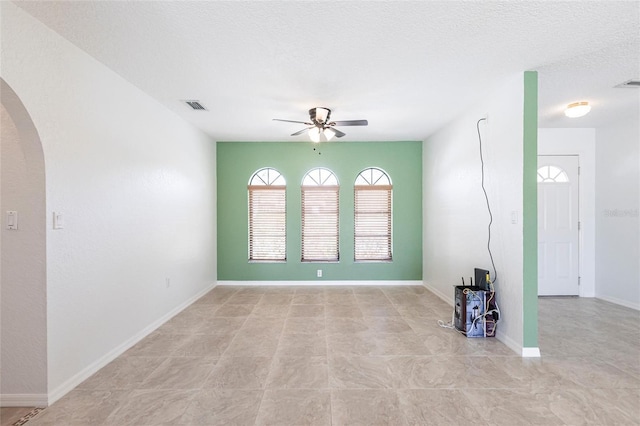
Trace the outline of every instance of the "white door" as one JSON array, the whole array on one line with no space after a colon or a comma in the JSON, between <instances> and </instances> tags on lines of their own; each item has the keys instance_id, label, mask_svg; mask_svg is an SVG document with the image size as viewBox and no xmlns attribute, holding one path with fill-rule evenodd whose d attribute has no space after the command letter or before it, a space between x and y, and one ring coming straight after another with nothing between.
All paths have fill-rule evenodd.
<instances>
[{"instance_id":1,"label":"white door","mask_svg":"<svg viewBox=\"0 0 640 426\"><path fill-rule=\"evenodd\" d=\"M578 156L538 156L538 295L579 295L579 249Z\"/></svg>"}]
</instances>

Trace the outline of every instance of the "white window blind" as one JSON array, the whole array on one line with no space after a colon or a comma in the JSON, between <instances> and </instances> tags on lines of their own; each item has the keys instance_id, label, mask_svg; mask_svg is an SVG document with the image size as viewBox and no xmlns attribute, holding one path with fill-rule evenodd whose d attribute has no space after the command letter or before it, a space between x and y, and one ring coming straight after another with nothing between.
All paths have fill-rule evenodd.
<instances>
[{"instance_id":1,"label":"white window blind","mask_svg":"<svg viewBox=\"0 0 640 426\"><path fill-rule=\"evenodd\" d=\"M275 169L262 169L253 175L248 187L249 219L249 261L286 261L286 188L283 177Z\"/></svg>"},{"instance_id":2,"label":"white window blind","mask_svg":"<svg viewBox=\"0 0 640 426\"><path fill-rule=\"evenodd\" d=\"M302 261L339 261L339 187L335 175L327 169L318 168L310 171L304 178L301 195L302 211Z\"/></svg>"},{"instance_id":3,"label":"white window blind","mask_svg":"<svg viewBox=\"0 0 640 426\"><path fill-rule=\"evenodd\" d=\"M358 176L354 190L354 260L359 261L392 261L392 188L388 175L379 169L371 168L364 171Z\"/></svg>"}]
</instances>

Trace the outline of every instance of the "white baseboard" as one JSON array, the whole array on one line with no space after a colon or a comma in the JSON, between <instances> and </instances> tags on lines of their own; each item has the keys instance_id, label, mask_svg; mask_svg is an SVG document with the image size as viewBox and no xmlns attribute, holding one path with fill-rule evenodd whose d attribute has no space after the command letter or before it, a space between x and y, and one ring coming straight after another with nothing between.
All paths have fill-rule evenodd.
<instances>
[{"instance_id":1,"label":"white baseboard","mask_svg":"<svg viewBox=\"0 0 640 426\"><path fill-rule=\"evenodd\" d=\"M49 403L47 394L0 394L0 407L39 407L37 408L47 407Z\"/></svg>"},{"instance_id":2,"label":"white baseboard","mask_svg":"<svg viewBox=\"0 0 640 426\"><path fill-rule=\"evenodd\" d=\"M623 300L616 298L607 296L597 295L596 298L615 304L619 305L636 310L640 310L640 303L637 303L631 302L627 300Z\"/></svg>"},{"instance_id":3,"label":"white baseboard","mask_svg":"<svg viewBox=\"0 0 640 426\"><path fill-rule=\"evenodd\" d=\"M504 344L516 353L523 356L523 347L515 341L509 337L501 330L500 326L500 322L498 322L496 334L495 338Z\"/></svg>"},{"instance_id":4,"label":"white baseboard","mask_svg":"<svg viewBox=\"0 0 640 426\"><path fill-rule=\"evenodd\" d=\"M523 347L522 350L522 357L525 358L540 358L541 356L540 349L537 347Z\"/></svg>"},{"instance_id":5,"label":"white baseboard","mask_svg":"<svg viewBox=\"0 0 640 426\"><path fill-rule=\"evenodd\" d=\"M524 348L519 344L510 338L503 332L502 333L499 324L498 326L495 338L504 344L516 353L521 355L523 357L534 357L533 352L529 351L529 349L536 349L539 357L540 352L538 348ZM428 290L444 301L448 304L453 307L454 303L454 295L452 294L446 295L439 290L425 282L424 285Z\"/></svg>"},{"instance_id":6,"label":"white baseboard","mask_svg":"<svg viewBox=\"0 0 640 426\"><path fill-rule=\"evenodd\" d=\"M222 286L366 286L410 286L408 285L421 286L423 281L415 280L348 280L340 281L318 280L292 281L235 281L228 280L224 281L218 281L217 285Z\"/></svg>"},{"instance_id":7,"label":"white baseboard","mask_svg":"<svg viewBox=\"0 0 640 426\"><path fill-rule=\"evenodd\" d=\"M423 284L424 288L425 287L431 292L448 304L452 307L454 305L453 300L455 296L455 294L453 293L446 295L436 288L425 282Z\"/></svg>"},{"instance_id":8,"label":"white baseboard","mask_svg":"<svg viewBox=\"0 0 640 426\"><path fill-rule=\"evenodd\" d=\"M176 307L124 342L82 370L49 393L48 400L49 404L52 404L72 390L85 380L129 349L183 310L192 304L217 285L213 283L195 295Z\"/></svg>"}]
</instances>

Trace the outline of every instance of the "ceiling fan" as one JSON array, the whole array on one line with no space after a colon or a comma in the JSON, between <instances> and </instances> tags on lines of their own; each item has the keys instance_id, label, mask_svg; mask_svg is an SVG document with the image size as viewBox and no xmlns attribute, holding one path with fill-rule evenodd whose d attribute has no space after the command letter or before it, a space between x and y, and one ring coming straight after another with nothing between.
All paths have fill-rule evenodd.
<instances>
[{"instance_id":1,"label":"ceiling fan","mask_svg":"<svg viewBox=\"0 0 640 426\"><path fill-rule=\"evenodd\" d=\"M339 138L346 135L334 126L368 126L368 120L330 121L331 110L323 107L316 107L309 110L310 121L306 122L280 119L272 119L278 121L303 124L309 126L290 135L295 136L308 132L310 139L315 142L327 141L331 140L334 136Z\"/></svg>"}]
</instances>

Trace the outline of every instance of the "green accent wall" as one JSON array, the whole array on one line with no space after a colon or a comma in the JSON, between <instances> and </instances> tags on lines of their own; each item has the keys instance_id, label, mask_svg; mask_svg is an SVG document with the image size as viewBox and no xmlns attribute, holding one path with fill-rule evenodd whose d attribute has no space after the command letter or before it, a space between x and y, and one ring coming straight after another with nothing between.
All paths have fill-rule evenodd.
<instances>
[{"instance_id":1,"label":"green accent wall","mask_svg":"<svg viewBox=\"0 0 640 426\"><path fill-rule=\"evenodd\" d=\"M538 118L538 73L530 71L524 73L524 86L523 159L523 275L523 347L538 347L538 256L537 237L538 233L537 218L537 140Z\"/></svg>"},{"instance_id":2,"label":"green accent wall","mask_svg":"<svg viewBox=\"0 0 640 426\"><path fill-rule=\"evenodd\" d=\"M315 144L311 142L217 142L217 223L218 281L308 281L363 280L422 280L422 143L418 141L399 141L395 142L335 142ZM301 263L301 182L307 171L317 167L325 167L334 172L340 184L340 261L336 263ZM283 263L248 263L248 199L247 186L250 178L258 169L270 167L282 173L287 183L287 261ZM384 263L354 262L354 198L353 187L356 176L367 167L377 167L387 172L393 183L392 231L393 245L393 261ZM323 278L316 278L316 269L323 269Z\"/></svg>"}]
</instances>

